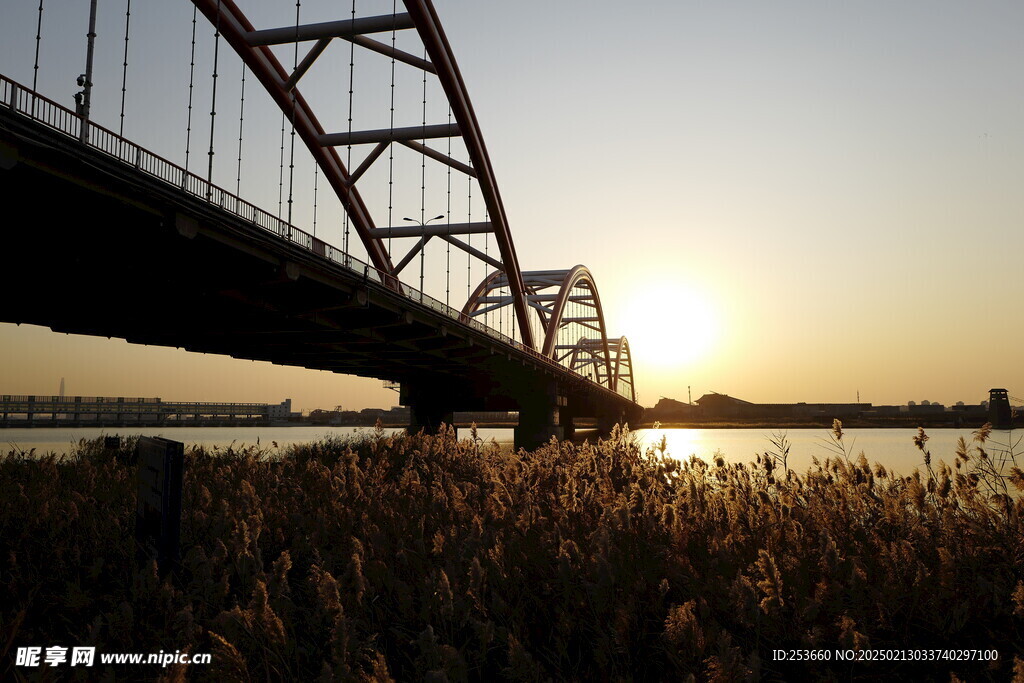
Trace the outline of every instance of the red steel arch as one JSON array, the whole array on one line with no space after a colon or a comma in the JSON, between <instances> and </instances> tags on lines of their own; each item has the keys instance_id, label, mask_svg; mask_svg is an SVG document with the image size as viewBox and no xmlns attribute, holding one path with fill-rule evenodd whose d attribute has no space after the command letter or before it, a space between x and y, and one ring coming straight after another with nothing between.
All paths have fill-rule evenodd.
<instances>
[{"instance_id":1,"label":"red steel arch","mask_svg":"<svg viewBox=\"0 0 1024 683\"><path fill-rule=\"evenodd\" d=\"M545 336L542 353L550 357L554 355L554 348L557 342L557 333L562 326L565 309L575 288L580 287L589 290L589 303L595 310L595 316L601 338L607 341L607 334L604 315L596 285L590 271L584 266L578 265L569 270L565 274L552 308L552 314L545 331ZM604 356L608 357L607 348Z\"/></svg>"},{"instance_id":2,"label":"red steel arch","mask_svg":"<svg viewBox=\"0 0 1024 683\"><path fill-rule=\"evenodd\" d=\"M578 324L597 333L596 348L590 351L592 356L596 353L604 367L604 372L598 372L599 381L603 374L605 384L613 389L614 375L604 314L596 284L591 272L582 264L566 270L530 271L522 273L528 305L535 311L543 332L542 354L560 362L572 356L576 345L558 346L558 333L569 325ZM463 315L472 318L511 304L514 299L502 291L510 286L507 277L502 273L495 271L488 275L477 287L463 308ZM570 301L581 304L592 311L588 315L574 318L565 317L566 308Z\"/></svg>"},{"instance_id":3,"label":"red steel arch","mask_svg":"<svg viewBox=\"0 0 1024 683\"><path fill-rule=\"evenodd\" d=\"M603 353L605 345L601 338L580 338L577 343L564 353L561 358L569 357L568 367L577 373L586 375L592 371L595 376L597 383L606 385L612 388L613 379L602 374L602 370L607 368L607 359Z\"/></svg>"},{"instance_id":4,"label":"red steel arch","mask_svg":"<svg viewBox=\"0 0 1024 683\"><path fill-rule=\"evenodd\" d=\"M603 340L599 338L582 338L565 354L570 358L569 367L580 374L585 374L593 367L598 383L604 384L617 393L635 402L635 388L633 379L631 358L628 341L625 336L617 339ZM605 363L604 349L607 348L610 354L609 359L613 368L611 378L605 378L600 371Z\"/></svg>"},{"instance_id":5,"label":"red steel arch","mask_svg":"<svg viewBox=\"0 0 1024 683\"><path fill-rule=\"evenodd\" d=\"M621 395L626 396L632 401L636 402L635 384L633 376L631 355L627 338L623 336L614 340L609 340L609 348L614 357L614 371L612 385L612 389ZM629 388L629 394L623 393L622 384L627 384Z\"/></svg>"},{"instance_id":6,"label":"red steel arch","mask_svg":"<svg viewBox=\"0 0 1024 683\"><path fill-rule=\"evenodd\" d=\"M534 349L535 342L528 319L525 287L506 215L480 128L453 53L430 0L403 0L407 13L257 30L233 0L191 0L250 69L294 127L344 207L375 268L397 280L398 274L412 255L434 235L466 251L502 272L506 276L523 344ZM450 103L455 124L327 134L296 84L334 38L340 38L435 74ZM487 223L396 229L377 227L355 185L364 170L392 143L402 144L477 179L491 220ZM367 37L371 33L415 29L430 60L424 60ZM418 142L425 138L461 136L473 165L466 165ZM273 54L269 46L317 41L294 71L290 73ZM492 231L499 247L500 261L477 251L454 236ZM347 169L337 151L336 146L377 143L358 170ZM419 237L420 243L396 267L384 241L386 236Z\"/></svg>"}]
</instances>

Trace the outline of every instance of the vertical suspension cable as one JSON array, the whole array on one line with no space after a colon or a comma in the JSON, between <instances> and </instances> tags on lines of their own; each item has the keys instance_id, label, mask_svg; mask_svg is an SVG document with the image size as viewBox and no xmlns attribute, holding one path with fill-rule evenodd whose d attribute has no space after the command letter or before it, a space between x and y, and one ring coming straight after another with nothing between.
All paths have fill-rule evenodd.
<instances>
[{"instance_id":1,"label":"vertical suspension cable","mask_svg":"<svg viewBox=\"0 0 1024 683\"><path fill-rule=\"evenodd\" d=\"M558 327L554 330L555 334L555 345L554 356L557 360L558 354L557 345L566 345L569 331L562 321L572 315L572 289L570 289L568 298L562 313L562 318L558 323Z\"/></svg>"},{"instance_id":2,"label":"vertical suspension cable","mask_svg":"<svg viewBox=\"0 0 1024 683\"><path fill-rule=\"evenodd\" d=\"M33 70L33 82L32 89L34 93L38 91L38 81L39 61L41 38L41 28L43 13L43 0L40 0L38 8L37 31L34 63Z\"/></svg>"},{"instance_id":3,"label":"vertical suspension cable","mask_svg":"<svg viewBox=\"0 0 1024 683\"><path fill-rule=\"evenodd\" d=\"M451 243L446 240L446 298L445 300L446 306L450 306L451 265ZM446 214L448 227L447 231L450 237L451 213L451 173L452 169L451 165L446 165L447 169L447 181ZM447 155L451 159L451 135L447 139ZM452 114L451 106L449 102L448 111L448 121L449 127L451 126Z\"/></svg>"},{"instance_id":4,"label":"vertical suspension cable","mask_svg":"<svg viewBox=\"0 0 1024 683\"><path fill-rule=\"evenodd\" d=\"M191 127L193 100L195 60L197 10L197 6L193 6L193 10L191 44L190 73L187 115L186 148L185 153L185 164L184 166L186 173L189 168Z\"/></svg>"},{"instance_id":5,"label":"vertical suspension cable","mask_svg":"<svg viewBox=\"0 0 1024 683\"><path fill-rule=\"evenodd\" d=\"M580 342L578 331L577 325L571 322L565 325L565 340L562 344L569 345L574 345ZM573 301L571 295L567 318L571 320L577 317L579 302Z\"/></svg>"},{"instance_id":6,"label":"vertical suspension cable","mask_svg":"<svg viewBox=\"0 0 1024 683\"><path fill-rule=\"evenodd\" d=\"M425 164L426 156L424 153L421 157L421 190L420 223L425 226ZM426 238L426 231L424 226L423 245L420 250L420 270L419 287L421 302L424 289ZM427 86L426 75L427 71L423 69L422 86L422 130L425 135L426 121L426 107L427 103L426 92ZM424 61L427 61L427 55L426 48L424 48ZM421 140L421 144L426 145L425 137Z\"/></svg>"},{"instance_id":7,"label":"vertical suspension cable","mask_svg":"<svg viewBox=\"0 0 1024 683\"><path fill-rule=\"evenodd\" d=\"M278 209L277 215L279 222L282 220L283 210L283 191L284 167L283 163L284 159L285 135L285 130L287 118L284 112L282 112L282 118L280 144L279 177L279 186Z\"/></svg>"},{"instance_id":8,"label":"vertical suspension cable","mask_svg":"<svg viewBox=\"0 0 1024 683\"><path fill-rule=\"evenodd\" d=\"M217 20L215 28L214 58L212 80L211 113L211 117L208 172L206 197L208 201L212 198L212 177L214 158L214 143L217 87L219 52L220 25L221 9L221 0L217 1Z\"/></svg>"},{"instance_id":9,"label":"vertical suspension cable","mask_svg":"<svg viewBox=\"0 0 1024 683\"><path fill-rule=\"evenodd\" d=\"M126 4L124 50L121 96L120 111L120 121L119 136L123 137L124 133L124 122L126 94L126 82L128 63L128 58L129 36L131 0L127 0Z\"/></svg>"},{"instance_id":10,"label":"vertical suspension cable","mask_svg":"<svg viewBox=\"0 0 1024 683\"><path fill-rule=\"evenodd\" d=\"M488 250L489 232L484 232L485 247L484 251L486 257L488 254ZM489 266L485 259L484 266L484 272L486 277ZM488 220L489 214L485 203L485 216L484 221L486 222ZM500 315L501 308L498 309Z\"/></svg>"},{"instance_id":11,"label":"vertical suspension cable","mask_svg":"<svg viewBox=\"0 0 1024 683\"><path fill-rule=\"evenodd\" d=\"M242 69L240 93L239 135L238 140L237 168L236 177L236 196L240 196L240 184L242 156L243 131L244 115L245 89L245 78L247 68L243 60L242 65Z\"/></svg>"},{"instance_id":12,"label":"vertical suspension cable","mask_svg":"<svg viewBox=\"0 0 1024 683\"><path fill-rule=\"evenodd\" d=\"M575 345L581 341L582 328L576 323L570 323L566 328L566 340L564 343L568 345ZM569 316L570 320L575 320L581 315L581 302L571 300Z\"/></svg>"},{"instance_id":13,"label":"vertical suspension cable","mask_svg":"<svg viewBox=\"0 0 1024 683\"><path fill-rule=\"evenodd\" d=\"M293 215L294 165L295 143L295 134L296 98L294 86L291 91L291 126L290 141L289 174L288 214L288 237L291 238ZM299 25L301 0L296 0L296 16L293 73L297 70L297 62L299 35Z\"/></svg>"},{"instance_id":14,"label":"vertical suspension cable","mask_svg":"<svg viewBox=\"0 0 1024 683\"><path fill-rule=\"evenodd\" d=\"M355 45L354 41L350 41L349 85L348 98L348 133L351 137L353 122L354 80L354 53ZM343 208L345 209L344 224L343 250L347 260L349 251L350 218L349 213L350 205L346 204ZM347 149L346 167L350 173L352 169L351 158L352 160L352 145L349 141ZM351 13L351 18L354 23L356 14L355 7L355 0L352 0Z\"/></svg>"},{"instance_id":15,"label":"vertical suspension cable","mask_svg":"<svg viewBox=\"0 0 1024 683\"><path fill-rule=\"evenodd\" d=\"M318 165L314 159L313 167L314 167L313 203L313 218L312 222L313 232L313 237L316 237L318 198Z\"/></svg>"},{"instance_id":16,"label":"vertical suspension cable","mask_svg":"<svg viewBox=\"0 0 1024 683\"><path fill-rule=\"evenodd\" d=\"M472 223L472 177L467 175L467 223ZM472 263L472 257L468 249L467 251L467 302L471 295L472 277L471 269ZM472 233L466 234L467 240L467 244L472 247ZM472 159L470 159L470 166L472 166Z\"/></svg>"},{"instance_id":17,"label":"vertical suspension cable","mask_svg":"<svg viewBox=\"0 0 1024 683\"><path fill-rule=\"evenodd\" d=\"M394 224L393 219L393 193L394 171L394 145L389 143L389 159L388 204L388 243L387 250L390 255L391 249L392 235L391 230ZM391 61L390 106L390 116L389 129L393 135L394 125L395 99L395 59L393 55ZM396 30L393 25L391 40L392 55L395 53L396 39ZM394 21L397 11L397 0L393 0L392 16Z\"/></svg>"},{"instance_id":18,"label":"vertical suspension cable","mask_svg":"<svg viewBox=\"0 0 1024 683\"><path fill-rule=\"evenodd\" d=\"M572 288L570 288L569 294L562 312L562 318L558 323L558 327L554 330L555 336L555 345L554 356L557 360L558 352L557 345L564 345L567 343L566 338L568 335L568 330L562 321L572 316Z\"/></svg>"},{"instance_id":19,"label":"vertical suspension cable","mask_svg":"<svg viewBox=\"0 0 1024 683\"><path fill-rule=\"evenodd\" d=\"M579 323L571 322L567 327L567 339L566 344L571 345L575 345L580 344L585 345L584 338L584 330ZM570 320L577 320L582 314L582 302L572 302L570 309Z\"/></svg>"}]
</instances>

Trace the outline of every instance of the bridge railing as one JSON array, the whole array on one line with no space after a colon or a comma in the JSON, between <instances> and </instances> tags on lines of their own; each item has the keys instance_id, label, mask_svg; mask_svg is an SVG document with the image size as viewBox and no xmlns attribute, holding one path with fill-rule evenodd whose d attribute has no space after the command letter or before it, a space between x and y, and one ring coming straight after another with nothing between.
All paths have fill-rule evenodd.
<instances>
[{"instance_id":1,"label":"bridge railing","mask_svg":"<svg viewBox=\"0 0 1024 683\"><path fill-rule=\"evenodd\" d=\"M0 76L0 102L10 109L26 115L54 129L59 130L77 138L80 134L81 117L74 112L55 103L10 79Z\"/></svg>"},{"instance_id":2,"label":"bridge railing","mask_svg":"<svg viewBox=\"0 0 1024 683\"><path fill-rule=\"evenodd\" d=\"M393 276L316 238L279 217L248 202L201 177L91 121L87 125L85 140L82 140L83 119L78 114L0 74L0 105L32 119L85 144L140 171L165 182L193 196L204 200L231 214L363 276L366 281L385 287L464 325L504 343L556 369L570 373L590 383L608 390L584 375L554 360L501 332L463 314L457 309L399 281Z\"/></svg>"}]
</instances>

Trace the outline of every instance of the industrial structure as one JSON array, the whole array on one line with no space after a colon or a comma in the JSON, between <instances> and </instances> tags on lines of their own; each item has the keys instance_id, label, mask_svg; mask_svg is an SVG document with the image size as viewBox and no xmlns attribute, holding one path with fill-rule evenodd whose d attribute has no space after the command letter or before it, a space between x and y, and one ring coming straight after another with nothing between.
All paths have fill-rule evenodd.
<instances>
[{"instance_id":1,"label":"industrial structure","mask_svg":"<svg viewBox=\"0 0 1024 683\"><path fill-rule=\"evenodd\" d=\"M783 421L819 423L823 420L859 420L881 424L892 422L947 422L953 426L991 422L996 429L1013 428L1016 410L1010 403L1010 397L1006 389L989 390L989 400L974 404L966 404L962 401L950 406L926 400L909 402L904 405L874 405L869 402L843 403L755 403L717 392L706 393L691 404L664 397L653 407L645 411L644 421L678 422Z\"/></svg>"},{"instance_id":2,"label":"industrial structure","mask_svg":"<svg viewBox=\"0 0 1024 683\"><path fill-rule=\"evenodd\" d=\"M253 403L175 402L154 398L10 395L0 395L0 427L94 427L191 425L189 426L265 425L288 420L291 416L291 398L277 404Z\"/></svg>"}]
</instances>

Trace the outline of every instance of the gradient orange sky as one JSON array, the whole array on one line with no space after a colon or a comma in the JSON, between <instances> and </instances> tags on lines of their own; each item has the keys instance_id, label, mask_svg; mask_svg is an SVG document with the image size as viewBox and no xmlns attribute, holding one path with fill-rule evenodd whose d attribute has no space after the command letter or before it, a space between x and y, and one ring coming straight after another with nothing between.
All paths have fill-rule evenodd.
<instances>
[{"instance_id":1,"label":"gradient orange sky","mask_svg":"<svg viewBox=\"0 0 1024 683\"><path fill-rule=\"evenodd\" d=\"M766 402L863 400L883 404L916 400L981 402L994 385L1024 396L1021 254L1024 250L1024 40L1024 5L1017 2L687 2L482 2L435 0L484 131L523 269L565 268L583 262L596 276L611 333L630 337L641 404L713 391ZM296 408L390 406L398 399L379 382L1 324L0 393L56 394L63 376L69 394L277 402L289 396ZM133 9L133 50L127 136L145 144L154 133L176 140L182 136L191 6L183 1ZM39 89L68 106L85 52L86 3L45 13ZM11 0L0 28L0 73L31 83L37 1ZM109 100L99 121L116 128L124 7L101 1L97 90ZM245 169L277 191L276 138L262 156L254 150ZM294 22L294 5L240 2L272 25ZM428 277L427 292L444 299L443 276L434 269ZM309 21L330 19L328 8L303 2ZM359 2L360 15L390 11L390 3ZM347 94L322 87L323 108Z\"/></svg>"}]
</instances>

